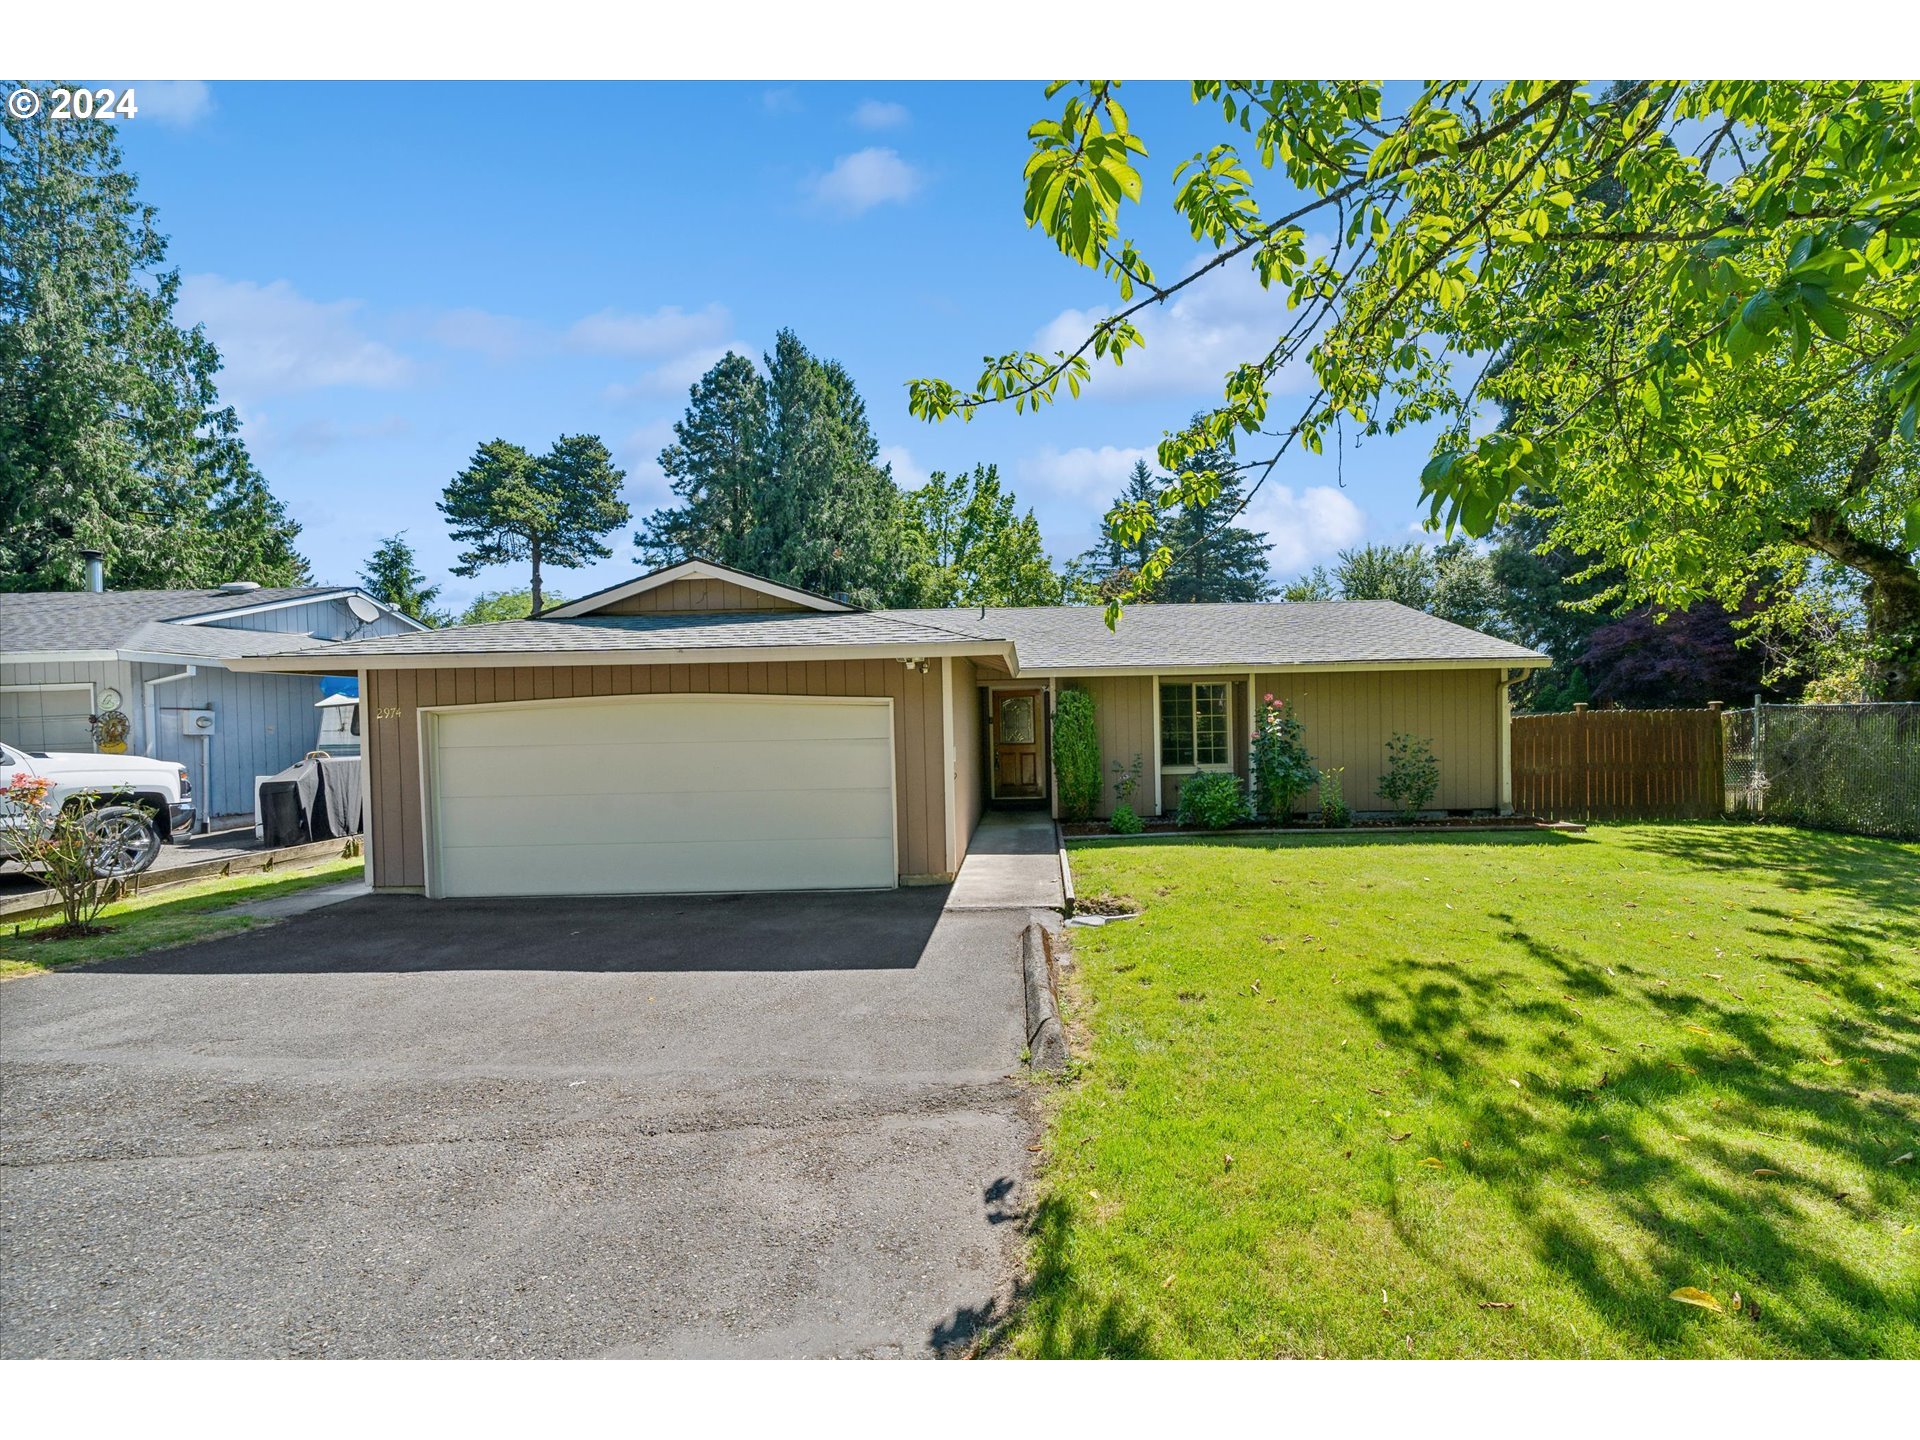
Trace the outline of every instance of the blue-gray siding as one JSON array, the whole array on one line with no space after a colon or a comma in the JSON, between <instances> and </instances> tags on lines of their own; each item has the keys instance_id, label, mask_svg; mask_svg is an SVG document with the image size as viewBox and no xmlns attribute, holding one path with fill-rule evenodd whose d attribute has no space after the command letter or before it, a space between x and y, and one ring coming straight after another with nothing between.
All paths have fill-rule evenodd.
<instances>
[{"instance_id":1,"label":"blue-gray siding","mask_svg":"<svg viewBox=\"0 0 1920 1440\"><path fill-rule=\"evenodd\" d=\"M201 661L194 676L155 688L154 735L147 734L145 682L180 673L181 665L119 662L8 662L0 665L0 686L92 683L96 697L109 686L118 691L130 720L129 751L187 765L203 814L252 815L254 778L283 770L315 747L319 728L320 679L312 676L239 673ZM384 614L372 623L357 622L341 600L329 600L219 620L219 627L338 638L364 638L407 631L411 627ZM216 732L207 745L182 733L181 711L208 708L216 713Z\"/></svg>"}]
</instances>

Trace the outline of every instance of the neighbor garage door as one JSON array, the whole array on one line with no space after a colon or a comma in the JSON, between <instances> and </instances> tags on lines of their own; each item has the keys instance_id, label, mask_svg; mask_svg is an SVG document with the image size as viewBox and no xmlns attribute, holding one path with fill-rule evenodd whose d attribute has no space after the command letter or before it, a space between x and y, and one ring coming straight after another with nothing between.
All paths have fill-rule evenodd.
<instances>
[{"instance_id":1,"label":"neighbor garage door","mask_svg":"<svg viewBox=\"0 0 1920 1440\"><path fill-rule=\"evenodd\" d=\"M886 700L779 697L648 696L453 709L427 713L430 894L446 896L597 894L892 887L896 883L891 704Z\"/></svg>"},{"instance_id":2,"label":"neighbor garage door","mask_svg":"<svg viewBox=\"0 0 1920 1440\"><path fill-rule=\"evenodd\" d=\"M94 701L93 685L84 683L40 686L13 686L0 688L0 737L17 748L30 752L58 751L93 752L96 748L90 724Z\"/></svg>"}]
</instances>

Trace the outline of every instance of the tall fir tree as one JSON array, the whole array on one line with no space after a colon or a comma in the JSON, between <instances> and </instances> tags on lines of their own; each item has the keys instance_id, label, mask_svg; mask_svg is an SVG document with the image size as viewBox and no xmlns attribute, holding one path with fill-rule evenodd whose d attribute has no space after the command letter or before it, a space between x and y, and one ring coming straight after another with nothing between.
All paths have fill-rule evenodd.
<instances>
[{"instance_id":1,"label":"tall fir tree","mask_svg":"<svg viewBox=\"0 0 1920 1440\"><path fill-rule=\"evenodd\" d=\"M878 447L857 388L843 365L813 356L791 330L781 330L761 372L739 355L729 354L692 388L688 411L675 428L676 442L660 455L679 503L648 515L635 539L643 563L658 564L697 555L819 593L844 595L859 605L881 605L900 597L909 565L900 492L878 457Z\"/></svg>"},{"instance_id":2,"label":"tall fir tree","mask_svg":"<svg viewBox=\"0 0 1920 1440\"><path fill-rule=\"evenodd\" d=\"M687 412L674 426L675 441L661 452L659 462L679 503L650 513L635 538L643 563L659 566L697 556L740 568L749 568L756 517L763 502L768 460L769 402L765 380L749 358L730 351L692 387Z\"/></svg>"},{"instance_id":3,"label":"tall fir tree","mask_svg":"<svg viewBox=\"0 0 1920 1440\"><path fill-rule=\"evenodd\" d=\"M216 382L220 356L203 331L174 322L180 272L166 266L167 241L123 162L112 123L102 120L51 120L44 104L38 117L23 120L6 113L0 155L0 501L0 589L72 588L83 581L82 549L102 549L115 588L204 587L235 579L290 585L311 578L294 542L299 530L251 462L234 410L220 402Z\"/></svg>"},{"instance_id":4,"label":"tall fir tree","mask_svg":"<svg viewBox=\"0 0 1920 1440\"><path fill-rule=\"evenodd\" d=\"M486 567L524 561L530 565L530 596L533 611L542 609L544 568L575 568L612 554L602 537L630 520L630 508L619 498L625 477L597 435L562 435L545 455L536 458L520 446L498 438L479 447L468 466L448 483L438 504L453 538L465 546L452 573L470 577Z\"/></svg>"},{"instance_id":5,"label":"tall fir tree","mask_svg":"<svg viewBox=\"0 0 1920 1440\"><path fill-rule=\"evenodd\" d=\"M1130 590L1145 563L1164 546L1172 558L1159 583L1139 599L1160 603L1264 601L1276 595L1266 556L1272 547L1265 534L1231 523L1244 506L1246 495L1232 473L1232 454L1223 450L1208 450L1193 456L1192 471L1212 470L1223 477L1219 493L1205 502L1190 502L1160 512L1156 528L1131 539L1114 522L1122 514L1152 514L1154 498L1172 483L1154 475L1144 461L1137 461L1110 508L1101 542L1075 562L1070 579L1077 584L1088 584L1105 598Z\"/></svg>"}]
</instances>

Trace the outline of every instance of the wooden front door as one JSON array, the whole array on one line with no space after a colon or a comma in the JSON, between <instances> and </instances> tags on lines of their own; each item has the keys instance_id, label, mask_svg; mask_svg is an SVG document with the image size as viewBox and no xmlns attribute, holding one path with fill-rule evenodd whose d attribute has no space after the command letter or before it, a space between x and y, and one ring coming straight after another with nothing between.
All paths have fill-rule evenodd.
<instances>
[{"instance_id":1,"label":"wooden front door","mask_svg":"<svg viewBox=\"0 0 1920 1440\"><path fill-rule=\"evenodd\" d=\"M1045 793L1045 768L1042 760L1044 715L1042 690L992 691L993 798L1042 798Z\"/></svg>"}]
</instances>

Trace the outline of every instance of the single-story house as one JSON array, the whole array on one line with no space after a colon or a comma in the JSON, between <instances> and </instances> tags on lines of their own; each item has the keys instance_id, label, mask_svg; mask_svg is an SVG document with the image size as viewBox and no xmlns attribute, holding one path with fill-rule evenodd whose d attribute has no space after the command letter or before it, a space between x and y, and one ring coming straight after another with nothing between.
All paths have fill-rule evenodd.
<instances>
[{"instance_id":1,"label":"single-story house","mask_svg":"<svg viewBox=\"0 0 1920 1440\"><path fill-rule=\"evenodd\" d=\"M118 709L127 719L126 751L187 765L204 816L252 816L254 777L280 772L317 746L324 681L320 674L241 672L236 662L257 655L322 650L337 641L417 633L423 626L351 586L268 587L236 582L210 590L88 590L0 593L0 736L25 751L94 751L97 747L90 717Z\"/></svg>"},{"instance_id":2,"label":"single-story house","mask_svg":"<svg viewBox=\"0 0 1920 1440\"><path fill-rule=\"evenodd\" d=\"M1390 602L1132 606L1111 631L1095 607L871 611L697 559L665 568L528 619L393 635L231 662L236 670L358 674L365 730L369 878L377 889L448 897L890 887L952 878L987 805L1054 806L1050 721L1060 692L1079 687L1094 697L1104 766L1142 761L1141 811L1171 811L1183 777L1207 769L1247 776L1252 707L1269 692L1298 707L1317 764L1346 767L1348 801L1363 811L1395 730L1428 738L1440 765L1438 808L1495 814L1509 805L1507 686L1548 657Z\"/></svg>"}]
</instances>

